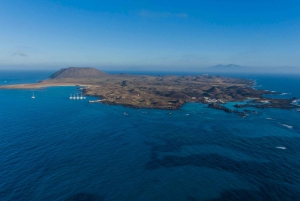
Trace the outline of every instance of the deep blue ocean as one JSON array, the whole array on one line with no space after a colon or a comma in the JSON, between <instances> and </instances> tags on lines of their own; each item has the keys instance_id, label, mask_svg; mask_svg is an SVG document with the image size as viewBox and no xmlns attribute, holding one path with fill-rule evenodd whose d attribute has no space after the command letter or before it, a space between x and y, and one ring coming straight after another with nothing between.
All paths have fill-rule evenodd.
<instances>
[{"instance_id":1,"label":"deep blue ocean","mask_svg":"<svg viewBox=\"0 0 300 201\"><path fill-rule=\"evenodd\" d=\"M295 110L267 109L255 109L258 113L245 118L208 108L205 104L189 103L168 115L169 110L137 109L100 104L89 104L88 100L96 98L90 96L85 100L69 100L70 93L81 93L76 87L50 87L37 90L0 90L0 201L131 201L135 200L146 201L224 201L247 200L295 201L300 200L300 113ZM228 75L256 80L258 88L287 93L280 98L300 97L300 75L250 75ZM8 84L37 82L48 77L52 72L37 72L1 71L0 76L0 85ZM232 107L234 103L228 103L227 107ZM36 98L31 100L33 91Z\"/></svg>"}]
</instances>

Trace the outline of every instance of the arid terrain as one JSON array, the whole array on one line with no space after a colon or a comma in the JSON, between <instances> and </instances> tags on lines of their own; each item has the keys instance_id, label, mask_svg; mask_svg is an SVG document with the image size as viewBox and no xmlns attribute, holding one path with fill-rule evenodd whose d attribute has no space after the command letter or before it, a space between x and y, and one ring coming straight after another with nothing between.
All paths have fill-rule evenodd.
<instances>
[{"instance_id":1,"label":"arid terrain","mask_svg":"<svg viewBox=\"0 0 300 201\"><path fill-rule=\"evenodd\" d=\"M269 107L288 109L298 107L291 104L294 99L287 100L275 99L267 99L262 96L266 94L274 94L274 92L252 89L253 82L249 80L236 78L231 78L219 76L211 76L207 74L196 76L159 76L139 75L117 74L108 74L93 68L79 68L72 67L63 69L51 75L49 79L33 84L26 84L1 86L1 88L20 89L38 88L52 86L70 86L78 85L83 86L83 94L90 96L95 96L100 98L102 103L122 105L137 108L177 109L187 102L209 103L211 108L226 110L218 105L226 102L243 101L249 99L254 100L246 105L236 105L241 108L247 106L264 108Z\"/></svg>"}]
</instances>

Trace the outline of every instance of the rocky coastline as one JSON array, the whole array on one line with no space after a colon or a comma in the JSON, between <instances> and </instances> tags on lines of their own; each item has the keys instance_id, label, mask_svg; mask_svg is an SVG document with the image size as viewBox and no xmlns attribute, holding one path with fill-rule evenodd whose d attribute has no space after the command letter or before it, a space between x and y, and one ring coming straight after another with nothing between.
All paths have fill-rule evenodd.
<instances>
[{"instance_id":1,"label":"rocky coastline","mask_svg":"<svg viewBox=\"0 0 300 201\"><path fill-rule=\"evenodd\" d=\"M233 107L240 108L248 107L259 108L276 108L287 109L300 108L298 105L292 104L296 98L290 99L279 99L265 98L264 95L269 94L278 94L278 92L253 89L254 81L245 79L224 77L222 76L211 76L206 74L194 76L159 76L139 75L117 74L107 74L93 68L65 68L51 75L49 79L33 84L10 85L0 86L3 89L22 89L39 88L53 86L83 86L83 91L84 95L93 96L102 99L101 103L115 105L122 105L126 107L139 108L147 108L173 110L177 109L189 102L195 102L207 104L209 108L217 109L229 113L233 113L243 117L250 112L246 110L243 112L233 111L222 105L227 102L232 102L251 100L244 104L238 104Z\"/></svg>"}]
</instances>

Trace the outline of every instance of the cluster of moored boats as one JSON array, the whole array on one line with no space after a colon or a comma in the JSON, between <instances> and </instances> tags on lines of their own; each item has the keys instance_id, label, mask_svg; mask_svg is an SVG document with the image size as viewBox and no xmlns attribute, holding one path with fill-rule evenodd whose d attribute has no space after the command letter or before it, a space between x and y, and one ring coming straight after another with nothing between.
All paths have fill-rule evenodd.
<instances>
[{"instance_id":1,"label":"cluster of moored boats","mask_svg":"<svg viewBox=\"0 0 300 201\"><path fill-rule=\"evenodd\" d=\"M69 98L71 100L80 100L85 99L87 98L83 96L81 92L81 95L78 95L78 92L75 96L75 94L73 95L71 94Z\"/></svg>"}]
</instances>

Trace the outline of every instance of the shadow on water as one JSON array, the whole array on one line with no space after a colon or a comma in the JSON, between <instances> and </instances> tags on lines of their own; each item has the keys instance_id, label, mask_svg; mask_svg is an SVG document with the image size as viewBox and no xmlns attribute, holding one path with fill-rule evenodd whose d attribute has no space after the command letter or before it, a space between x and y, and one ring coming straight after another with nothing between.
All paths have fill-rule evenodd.
<instances>
[{"instance_id":1,"label":"shadow on water","mask_svg":"<svg viewBox=\"0 0 300 201\"><path fill-rule=\"evenodd\" d=\"M223 191L219 198L210 201L261 200L300 200L300 189L298 188L300 183L300 170L296 168L299 161L297 155L300 150L298 145L300 142L299 138L264 137L252 139L250 138L246 140L236 136L230 135L230 140L220 138L216 141L212 140L211 143L198 141L192 141L181 139L181 141L169 136L164 139L160 137L160 142L151 143L147 143L151 151L150 160L145 166L146 169L153 170L160 168L170 168L188 166L204 167L218 170L222 170L240 175L242 178L255 185L257 190L246 190L238 189ZM184 146L195 145L209 145L207 144L221 146L246 154L258 160L236 160L221 154L214 153L192 154L185 156L181 156L177 155ZM284 151L275 148L275 144L281 144L283 141L291 147ZM199 199L189 195L186 200L194 201ZM251 150L249 146L245 146L245 143L251 146Z\"/></svg>"},{"instance_id":2,"label":"shadow on water","mask_svg":"<svg viewBox=\"0 0 300 201\"><path fill-rule=\"evenodd\" d=\"M187 196L187 200L190 201L197 201L197 199L192 196Z\"/></svg>"},{"instance_id":3,"label":"shadow on water","mask_svg":"<svg viewBox=\"0 0 300 201\"><path fill-rule=\"evenodd\" d=\"M95 194L87 193L78 193L73 195L72 195L65 200L68 201L104 201L104 198L99 196Z\"/></svg>"},{"instance_id":4,"label":"shadow on water","mask_svg":"<svg viewBox=\"0 0 300 201\"><path fill-rule=\"evenodd\" d=\"M167 168L191 165L191 166L206 167L215 169L219 169L240 174L246 177L250 181L254 181L255 185L260 189L256 191L240 190L224 191L219 198L212 201L237 200L294 200L300 200L300 190L294 186L298 185L300 181L295 178L300 173L297 169L294 174L290 174L290 172L286 172L281 166L273 163L262 163L242 161L234 161L229 158L215 154L209 154L207 155L191 155L186 157L172 156L166 156L161 159L156 159L149 162L145 167L149 169L155 169L161 167ZM190 196L189 195L188 200L198 200Z\"/></svg>"},{"instance_id":5,"label":"shadow on water","mask_svg":"<svg viewBox=\"0 0 300 201\"><path fill-rule=\"evenodd\" d=\"M295 175L300 175L300 171L295 169L293 174L290 172L286 172L285 168L278 164L270 162L261 163L252 161L236 161L226 157L216 154L204 154L198 155L196 154L183 157L181 156L166 156L161 159L156 158L146 164L146 168L152 170L161 167L167 168L183 166L192 166L205 167L215 169L221 169L226 171L240 174L254 178L258 179L260 178L269 180L273 180L273 182L285 181L291 184L299 184L299 179L295 178Z\"/></svg>"},{"instance_id":6,"label":"shadow on water","mask_svg":"<svg viewBox=\"0 0 300 201\"><path fill-rule=\"evenodd\" d=\"M211 199L206 201L242 201L240 200L247 201L266 201L270 200L275 201L273 200L284 201L293 201L300 200L300 194L299 189L286 188L286 186L277 184L276 185L268 183L263 183L259 188L258 190L235 190L223 191L219 197L215 199Z\"/></svg>"}]
</instances>

